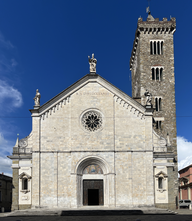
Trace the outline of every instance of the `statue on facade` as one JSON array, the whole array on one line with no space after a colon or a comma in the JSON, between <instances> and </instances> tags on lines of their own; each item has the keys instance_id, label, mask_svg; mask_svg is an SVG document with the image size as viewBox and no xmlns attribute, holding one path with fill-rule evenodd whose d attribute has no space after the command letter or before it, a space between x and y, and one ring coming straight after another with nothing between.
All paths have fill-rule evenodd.
<instances>
[{"instance_id":1,"label":"statue on facade","mask_svg":"<svg viewBox=\"0 0 192 221\"><path fill-rule=\"evenodd\" d=\"M40 100L41 96L38 89L36 90L36 94L34 98L33 99L35 104L34 107L39 107L40 105Z\"/></svg>"},{"instance_id":2,"label":"statue on facade","mask_svg":"<svg viewBox=\"0 0 192 221\"><path fill-rule=\"evenodd\" d=\"M96 73L96 69L97 59L94 58L94 54L92 54L92 58L90 58L90 56L88 56L88 60L90 65L90 73Z\"/></svg>"},{"instance_id":3,"label":"statue on facade","mask_svg":"<svg viewBox=\"0 0 192 221\"><path fill-rule=\"evenodd\" d=\"M151 106L152 104L152 95L147 89L146 92L144 94L146 97L146 105L147 105Z\"/></svg>"}]
</instances>

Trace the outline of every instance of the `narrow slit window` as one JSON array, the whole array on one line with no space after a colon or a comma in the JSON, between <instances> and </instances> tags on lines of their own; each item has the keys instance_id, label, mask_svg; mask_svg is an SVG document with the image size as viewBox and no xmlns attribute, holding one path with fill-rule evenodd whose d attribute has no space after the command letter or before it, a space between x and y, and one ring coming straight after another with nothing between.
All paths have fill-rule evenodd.
<instances>
[{"instance_id":1,"label":"narrow slit window","mask_svg":"<svg viewBox=\"0 0 192 221\"><path fill-rule=\"evenodd\" d=\"M163 179L164 178L160 177L158 179L158 187L159 189L163 189Z\"/></svg>"},{"instance_id":2,"label":"narrow slit window","mask_svg":"<svg viewBox=\"0 0 192 221\"><path fill-rule=\"evenodd\" d=\"M155 75L154 68L152 68L152 80L155 80Z\"/></svg>"},{"instance_id":3,"label":"narrow slit window","mask_svg":"<svg viewBox=\"0 0 192 221\"><path fill-rule=\"evenodd\" d=\"M161 55L160 54L160 42L158 40L157 45L157 54Z\"/></svg>"},{"instance_id":4,"label":"narrow slit window","mask_svg":"<svg viewBox=\"0 0 192 221\"><path fill-rule=\"evenodd\" d=\"M157 112L158 110L158 98L155 98L156 110Z\"/></svg>"},{"instance_id":5,"label":"narrow slit window","mask_svg":"<svg viewBox=\"0 0 192 221\"><path fill-rule=\"evenodd\" d=\"M163 68L160 68L160 80L161 82L163 78L162 74L163 76Z\"/></svg>"},{"instance_id":6,"label":"narrow slit window","mask_svg":"<svg viewBox=\"0 0 192 221\"><path fill-rule=\"evenodd\" d=\"M163 54L163 41L161 41L161 54Z\"/></svg>"},{"instance_id":7,"label":"narrow slit window","mask_svg":"<svg viewBox=\"0 0 192 221\"><path fill-rule=\"evenodd\" d=\"M163 110L162 109L161 104L161 98L159 98L159 111Z\"/></svg>"},{"instance_id":8,"label":"narrow slit window","mask_svg":"<svg viewBox=\"0 0 192 221\"><path fill-rule=\"evenodd\" d=\"M156 80L160 81L159 80L159 68L156 68Z\"/></svg>"},{"instance_id":9,"label":"narrow slit window","mask_svg":"<svg viewBox=\"0 0 192 221\"><path fill-rule=\"evenodd\" d=\"M156 54L156 41L154 41L154 54Z\"/></svg>"},{"instance_id":10,"label":"narrow slit window","mask_svg":"<svg viewBox=\"0 0 192 221\"><path fill-rule=\"evenodd\" d=\"M153 54L153 50L152 46L153 42L151 40L150 45L150 54Z\"/></svg>"},{"instance_id":11,"label":"narrow slit window","mask_svg":"<svg viewBox=\"0 0 192 221\"><path fill-rule=\"evenodd\" d=\"M161 121L156 121L156 129L161 129Z\"/></svg>"},{"instance_id":12,"label":"narrow slit window","mask_svg":"<svg viewBox=\"0 0 192 221\"><path fill-rule=\"evenodd\" d=\"M28 180L27 179L23 179L23 184L22 188L23 190L27 190L28 188Z\"/></svg>"}]
</instances>

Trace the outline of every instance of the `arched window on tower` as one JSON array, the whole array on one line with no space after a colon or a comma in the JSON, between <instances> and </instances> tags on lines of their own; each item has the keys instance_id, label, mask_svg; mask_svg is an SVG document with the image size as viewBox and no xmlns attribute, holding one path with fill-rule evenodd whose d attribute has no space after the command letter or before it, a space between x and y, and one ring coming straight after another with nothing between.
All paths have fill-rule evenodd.
<instances>
[{"instance_id":1,"label":"arched window on tower","mask_svg":"<svg viewBox=\"0 0 192 221\"><path fill-rule=\"evenodd\" d=\"M156 68L156 80L160 81L159 80L159 68Z\"/></svg>"},{"instance_id":2,"label":"arched window on tower","mask_svg":"<svg viewBox=\"0 0 192 221\"><path fill-rule=\"evenodd\" d=\"M153 66L155 67L151 67L152 75L152 80L158 81L162 81L163 79L163 67L159 67Z\"/></svg>"},{"instance_id":3,"label":"arched window on tower","mask_svg":"<svg viewBox=\"0 0 192 221\"><path fill-rule=\"evenodd\" d=\"M156 111L161 111L162 109L162 98L156 97L155 100L155 107Z\"/></svg>"},{"instance_id":4,"label":"arched window on tower","mask_svg":"<svg viewBox=\"0 0 192 221\"><path fill-rule=\"evenodd\" d=\"M153 54L153 42L151 40L150 45L150 54Z\"/></svg>"},{"instance_id":5,"label":"arched window on tower","mask_svg":"<svg viewBox=\"0 0 192 221\"><path fill-rule=\"evenodd\" d=\"M155 70L156 69L152 68L152 80L155 80Z\"/></svg>"},{"instance_id":6,"label":"arched window on tower","mask_svg":"<svg viewBox=\"0 0 192 221\"><path fill-rule=\"evenodd\" d=\"M160 81L164 80L163 79L163 68L160 68Z\"/></svg>"},{"instance_id":7,"label":"arched window on tower","mask_svg":"<svg viewBox=\"0 0 192 221\"><path fill-rule=\"evenodd\" d=\"M161 42L157 41L157 54L161 55L160 54L160 43Z\"/></svg>"},{"instance_id":8,"label":"arched window on tower","mask_svg":"<svg viewBox=\"0 0 192 221\"><path fill-rule=\"evenodd\" d=\"M150 54L153 55L162 55L163 53L163 40L151 40L150 43Z\"/></svg>"},{"instance_id":9,"label":"arched window on tower","mask_svg":"<svg viewBox=\"0 0 192 221\"><path fill-rule=\"evenodd\" d=\"M163 54L163 41L161 41L161 54Z\"/></svg>"},{"instance_id":10,"label":"arched window on tower","mask_svg":"<svg viewBox=\"0 0 192 221\"><path fill-rule=\"evenodd\" d=\"M156 54L156 41L154 41L153 45L154 43L154 54Z\"/></svg>"}]
</instances>

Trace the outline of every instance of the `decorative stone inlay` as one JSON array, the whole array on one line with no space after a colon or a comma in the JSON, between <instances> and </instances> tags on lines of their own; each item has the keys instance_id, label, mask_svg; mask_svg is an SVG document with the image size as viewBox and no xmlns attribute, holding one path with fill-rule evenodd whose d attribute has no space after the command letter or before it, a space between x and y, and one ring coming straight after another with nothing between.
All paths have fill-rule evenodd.
<instances>
[{"instance_id":1,"label":"decorative stone inlay","mask_svg":"<svg viewBox=\"0 0 192 221\"><path fill-rule=\"evenodd\" d=\"M98 165L91 165L87 166L83 171L83 174L103 174L103 172L100 166Z\"/></svg>"},{"instance_id":2,"label":"decorative stone inlay","mask_svg":"<svg viewBox=\"0 0 192 221\"><path fill-rule=\"evenodd\" d=\"M102 128L102 117L100 113L96 111L89 111L85 113L82 117L82 124L85 129L90 132L94 132Z\"/></svg>"}]
</instances>

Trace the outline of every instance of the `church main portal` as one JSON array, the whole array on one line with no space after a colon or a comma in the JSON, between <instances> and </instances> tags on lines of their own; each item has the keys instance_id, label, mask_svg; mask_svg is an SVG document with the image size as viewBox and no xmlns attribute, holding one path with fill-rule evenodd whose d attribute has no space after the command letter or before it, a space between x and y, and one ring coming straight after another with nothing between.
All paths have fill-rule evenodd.
<instances>
[{"instance_id":1,"label":"church main portal","mask_svg":"<svg viewBox=\"0 0 192 221\"><path fill-rule=\"evenodd\" d=\"M83 183L83 205L86 206L91 206L104 205L104 201L103 186L103 180L84 180Z\"/></svg>"}]
</instances>

